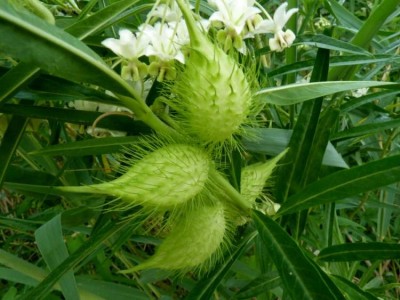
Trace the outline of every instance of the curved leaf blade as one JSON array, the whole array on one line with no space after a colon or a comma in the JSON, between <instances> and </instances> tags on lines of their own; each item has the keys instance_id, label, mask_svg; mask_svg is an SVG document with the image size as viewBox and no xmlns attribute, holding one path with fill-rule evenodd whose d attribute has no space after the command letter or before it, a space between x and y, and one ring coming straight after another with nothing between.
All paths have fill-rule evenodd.
<instances>
[{"instance_id":1,"label":"curved leaf blade","mask_svg":"<svg viewBox=\"0 0 400 300\"><path fill-rule=\"evenodd\" d=\"M108 6L84 19L81 20L66 28L65 30L74 36L80 39L83 39L109 26L112 21L119 15L127 9L135 5L139 0L122 0L124 1L119 1Z\"/></svg>"},{"instance_id":2,"label":"curved leaf blade","mask_svg":"<svg viewBox=\"0 0 400 300\"><path fill-rule=\"evenodd\" d=\"M341 293L328 277L315 263L311 262L292 238L273 220L259 212L255 211L253 215L253 220L263 242L279 273L286 292L290 295L292 299L300 300L321 299L345 299Z\"/></svg>"},{"instance_id":3,"label":"curved leaf blade","mask_svg":"<svg viewBox=\"0 0 400 300\"><path fill-rule=\"evenodd\" d=\"M35 231L35 238L39 249L46 263L50 270L53 270L69 256L64 240L62 232L61 217L60 213ZM72 270L68 270L66 274L60 279L60 285L65 299L78 299L79 297L78 286L77 286L74 274Z\"/></svg>"},{"instance_id":4,"label":"curved leaf blade","mask_svg":"<svg viewBox=\"0 0 400 300\"><path fill-rule=\"evenodd\" d=\"M368 163L361 166L339 171L325 177L305 187L304 189L290 197L282 206L278 212L279 216L303 210L314 206L332 202L352 196L400 181L400 155L396 155Z\"/></svg>"},{"instance_id":5,"label":"curved leaf blade","mask_svg":"<svg viewBox=\"0 0 400 300\"><path fill-rule=\"evenodd\" d=\"M366 243L360 243L344 244L336 245L326 248L322 249L318 257L319 260L330 262L345 261L375 260L381 260L400 259L400 244L394 244L375 242L370 242Z\"/></svg>"},{"instance_id":6,"label":"curved leaf blade","mask_svg":"<svg viewBox=\"0 0 400 300\"><path fill-rule=\"evenodd\" d=\"M330 81L326 82L315 82L309 83L293 84L277 87L262 89L255 94L260 97L262 102L278 105L291 105L324 96L349 90L371 87L387 87L396 85L395 83L374 81Z\"/></svg>"},{"instance_id":7,"label":"curved leaf blade","mask_svg":"<svg viewBox=\"0 0 400 300\"><path fill-rule=\"evenodd\" d=\"M379 300L380 298L375 297L375 296L368 292L364 291L356 285L350 281L342 277L338 276L331 276L331 278L335 283L347 297L347 299L368 300Z\"/></svg>"},{"instance_id":8,"label":"curved leaf blade","mask_svg":"<svg viewBox=\"0 0 400 300\"><path fill-rule=\"evenodd\" d=\"M212 299L212 295L228 271L229 271L233 264L241 255L256 235L255 233L247 235L247 237L232 254L223 264L217 265L215 269L207 276L198 282L196 286L192 289L190 293L185 299L188 300L205 300Z\"/></svg>"},{"instance_id":9,"label":"curved leaf blade","mask_svg":"<svg viewBox=\"0 0 400 300\"><path fill-rule=\"evenodd\" d=\"M15 57L26 63L39 67L50 74L74 81L90 83L101 86L115 92L128 95L135 95L136 93L120 76L107 66L98 55L83 43L76 38L57 27L53 26L33 15L15 10L7 1L0 2L0 48L3 52Z\"/></svg>"},{"instance_id":10,"label":"curved leaf blade","mask_svg":"<svg viewBox=\"0 0 400 300\"><path fill-rule=\"evenodd\" d=\"M303 44L325 49L340 51L357 54L369 55L373 56L369 52L364 49L360 47L347 42L336 39L325 35L319 34L306 34L296 37L295 44Z\"/></svg>"}]
</instances>

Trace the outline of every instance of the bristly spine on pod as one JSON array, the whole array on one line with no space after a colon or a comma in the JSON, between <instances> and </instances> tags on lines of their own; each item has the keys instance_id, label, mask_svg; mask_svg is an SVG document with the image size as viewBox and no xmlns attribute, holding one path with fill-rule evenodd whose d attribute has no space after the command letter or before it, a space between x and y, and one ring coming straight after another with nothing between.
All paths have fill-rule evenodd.
<instances>
[{"instance_id":1,"label":"bristly spine on pod","mask_svg":"<svg viewBox=\"0 0 400 300\"><path fill-rule=\"evenodd\" d=\"M203 272L209 270L221 258L224 251L229 245L233 229L232 223L229 220L228 214L221 202L215 201L207 204L201 205L196 208L178 216L171 225L171 231L156 250L155 254L142 263L128 270L122 271L122 273L127 273L156 268L166 270L172 273L183 274L188 271L197 272Z\"/></svg>"},{"instance_id":2,"label":"bristly spine on pod","mask_svg":"<svg viewBox=\"0 0 400 300\"><path fill-rule=\"evenodd\" d=\"M263 190L265 186L267 181L271 176L279 161L287 152L287 149L275 157L265 162L260 162L249 165L243 168L241 172L241 179L240 190L241 194L245 201L249 202L255 209L267 210L263 211L270 215L274 214L279 207L278 205L274 205L274 203L262 203L258 206L255 200L263 195Z\"/></svg>"},{"instance_id":3,"label":"bristly spine on pod","mask_svg":"<svg viewBox=\"0 0 400 300\"><path fill-rule=\"evenodd\" d=\"M224 144L234 144L234 135L242 133L243 127L248 121L248 117L251 113L254 106L250 83L246 74L233 57L227 54L218 46L211 42L196 24L194 18L185 1L177 0L187 25L190 37L190 53L184 68L171 88L172 94L177 96L168 103L177 113L176 119L185 132L201 141L203 145L212 146Z\"/></svg>"},{"instance_id":4,"label":"bristly spine on pod","mask_svg":"<svg viewBox=\"0 0 400 300\"><path fill-rule=\"evenodd\" d=\"M166 141L160 138L156 137L142 140L139 144L132 146L127 151L128 155L132 156L119 171L122 175L108 182L84 186L72 186L56 187L57 190L68 192L102 194L112 196L120 200L115 208L124 209L139 206L149 212L158 212L173 211L179 207L184 208L193 204L189 203L207 189L209 178L209 171L213 164L207 152L199 146L182 142Z\"/></svg>"}]
</instances>

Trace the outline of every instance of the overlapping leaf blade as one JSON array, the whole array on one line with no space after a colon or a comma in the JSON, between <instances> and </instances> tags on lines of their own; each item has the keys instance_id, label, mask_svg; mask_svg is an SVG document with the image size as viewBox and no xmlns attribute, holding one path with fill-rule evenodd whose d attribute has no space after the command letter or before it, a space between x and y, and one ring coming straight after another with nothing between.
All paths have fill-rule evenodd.
<instances>
[{"instance_id":1,"label":"overlapping leaf blade","mask_svg":"<svg viewBox=\"0 0 400 300\"><path fill-rule=\"evenodd\" d=\"M339 171L329 175L307 186L302 190L288 198L287 202L284 203L278 213L283 215L295 212L315 206L344 199L351 196L388 185L400 181L400 155L395 155L352 168Z\"/></svg>"},{"instance_id":2,"label":"overlapping leaf blade","mask_svg":"<svg viewBox=\"0 0 400 300\"><path fill-rule=\"evenodd\" d=\"M269 255L273 261L279 273L286 292L290 295L292 299L302 300L321 299L345 299L338 289L316 264L311 262L300 247L296 243L276 222L259 212L255 211L253 215L253 219L256 227L268 251Z\"/></svg>"},{"instance_id":3,"label":"overlapping leaf blade","mask_svg":"<svg viewBox=\"0 0 400 300\"><path fill-rule=\"evenodd\" d=\"M115 92L128 95L136 95L136 93L119 75L109 68L97 54L80 41L64 31L47 23L33 15L16 10L6 1L0 3L0 46L3 52L15 57L28 64L38 67L52 75L58 76L73 81L90 83L101 86Z\"/></svg>"}]
</instances>

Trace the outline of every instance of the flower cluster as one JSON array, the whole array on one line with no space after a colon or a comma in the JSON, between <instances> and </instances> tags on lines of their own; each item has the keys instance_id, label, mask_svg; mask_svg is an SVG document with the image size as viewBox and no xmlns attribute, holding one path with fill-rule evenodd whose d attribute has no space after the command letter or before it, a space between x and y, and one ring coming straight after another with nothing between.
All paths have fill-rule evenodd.
<instances>
[{"instance_id":1,"label":"flower cluster","mask_svg":"<svg viewBox=\"0 0 400 300\"><path fill-rule=\"evenodd\" d=\"M185 48L190 42L188 31L178 6L174 1L169 1L169 4L160 4L153 9L148 15L148 21L140 26L134 34L129 29L121 29L119 32L120 39L108 38L101 43L122 58L122 77L127 80L136 81L142 79L147 75L152 75L157 77L160 82L164 79L170 80L174 79L176 74L175 67L175 62L185 64ZM149 57L150 65L147 65L138 59L143 56ZM207 21L201 20L198 26L207 26Z\"/></svg>"},{"instance_id":2,"label":"flower cluster","mask_svg":"<svg viewBox=\"0 0 400 300\"><path fill-rule=\"evenodd\" d=\"M126 80L133 81L140 81L148 75L155 76L160 82L164 79L173 80L176 76L175 62L184 64L189 50L188 46L190 42L189 33L181 12L175 0L170 0L165 3L159 4L148 14L146 22L140 26L134 33L127 29L120 29L119 34L119 39L111 38L105 40L101 43L122 58L121 76ZM270 34L274 36L269 39L270 51L282 51L293 43L296 35L290 30L284 31L284 27L290 17L299 10L295 8L286 11L287 3L281 4L274 13L273 18L254 0L208 0L208 2L215 10L208 19L197 19L198 25L206 32L211 28L215 28L217 32L217 39L226 53L233 48L246 55L247 49L244 40L254 38L261 34ZM149 65L139 59L144 56L149 57ZM266 20L261 16L266 15Z\"/></svg>"}]
</instances>

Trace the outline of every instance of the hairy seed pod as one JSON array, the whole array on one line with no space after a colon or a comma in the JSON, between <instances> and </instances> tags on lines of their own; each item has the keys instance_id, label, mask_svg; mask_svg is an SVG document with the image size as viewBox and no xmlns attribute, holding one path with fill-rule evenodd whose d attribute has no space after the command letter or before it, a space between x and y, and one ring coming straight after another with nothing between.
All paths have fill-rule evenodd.
<instances>
[{"instance_id":1,"label":"hairy seed pod","mask_svg":"<svg viewBox=\"0 0 400 300\"><path fill-rule=\"evenodd\" d=\"M52 13L51 12L41 1L37 0L11 0L10 2L15 5L17 9L20 8L24 8L37 16L51 24L55 24L55 19Z\"/></svg>"},{"instance_id":2,"label":"hairy seed pod","mask_svg":"<svg viewBox=\"0 0 400 300\"><path fill-rule=\"evenodd\" d=\"M205 204L188 211L179 218L173 226L171 231L158 248L153 256L146 261L130 269L123 272L132 272L147 269L155 268L178 272L182 273L188 271L203 270L212 265L218 259L221 254L221 249L227 234L228 227L225 216L224 208L221 203L217 202L212 205Z\"/></svg>"},{"instance_id":3,"label":"hairy seed pod","mask_svg":"<svg viewBox=\"0 0 400 300\"><path fill-rule=\"evenodd\" d=\"M115 180L108 182L86 186L72 187L60 187L59 190L77 192L104 194L114 196L120 198L125 201L127 207L132 206L141 205L145 208L165 210L172 209L177 206L185 203L193 198L202 191L205 186L208 179L208 175L211 162L208 156L202 149L195 146L183 144L170 144L153 151L146 155L131 166L126 168L126 172Z\"/></svg>"},{"instance_id":4,"label":"hairy seed pod","mask_svg":"<svg viewBox=\"0 0 400 300\"><path fill-rule=\"evenodd\" d=\"M250 203L254 204L256 199L261 195L266 182L270 177L278 162L286 153L286 150L280 154L272 159L266 162L262 163L261 162L250 165L243 168L241 174L241 188L240 186L242 196Z\"/></svg>"},{"instance_id":5,"label":"hairy seed pod","mask_svg":"<svg viewBox=\"0 0 400 300\"><path fill-rule=\"evenodd\" d=\"M186 130L195 135L207 144L220 143L230 139L232 135L240 131L240 125L246 121L252 106L252 97L248 80L242 69L234 59L217 46L212 43L195 23L193 16L184 1L177 1L184 16L190 36L190 55L182 74L175 83L173 93L178 96L176 100L171 106L176 110L181 118Z\"/></svg>"}]
</instances>

